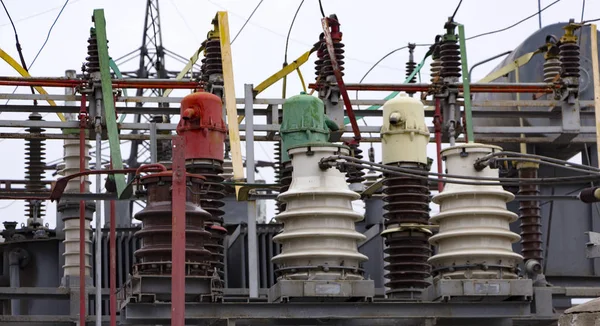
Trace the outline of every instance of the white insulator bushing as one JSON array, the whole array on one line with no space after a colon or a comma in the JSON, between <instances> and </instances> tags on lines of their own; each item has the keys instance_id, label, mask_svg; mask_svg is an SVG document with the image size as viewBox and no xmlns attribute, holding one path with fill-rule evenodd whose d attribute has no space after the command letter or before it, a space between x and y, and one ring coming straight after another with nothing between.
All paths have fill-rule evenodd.
<instances>
[{"instance_id":1,"label":"white insulator bushing","mask_svg":"<svg viewBox=\"0 0 600 326\"><path fill-rule=\"evenodd\" d=\"M222 166L223 168L223 172L221 175L225 180L229 180L233 178L233 168L231 159L225 159Z\"/></svg>"},{"instance_id":2,"label":"white insulator bushing","mask_svg":"<svg viewBox=\"0 0 600 326\"><path fill-rule=\"evenodd\" d=\"M81 172L80 171L80 143L78 139L64 139L64 166L61 172L62 175L67 176ZM80 178L75 178L69 181L65 189L66 193L72 192L76 193L80 192ZM85 169L89 169L89 162L91 158L89 154L91 147L89 142L85 140ZM86 175L85 180L85 192L89 192L89 187L91 183Z\"/></svg>"},{"instance_id":3,"label":"white insulator bushing","mask_svg":"<svg viewBox=\"0 0 600 326\"><path fill-rule=\"evenodd\" d=\"M428 259L438 277L458 279L506 279L517 278L516 271L518 264L523 260L522 256L513 252L512 244L520 239L519 235L510 231L509 224L517 219L517 215L507 210L506 203L514 199L514 195L504 190L499 182L468 180L477 183L497 183L497 185L467 185L447 183L442 192L434 197L433 201L440 205L440 213L430 219L433 224L439 224L439 233L430 238L430 244L437 246L437 254ZM503 150L500 147L480 144L463 144L444 149L441 154L445 161L448 174L477 177L498 178L498 171L486 167L479 172L473 167L476 160L490 153Z\"/></svg>"},{"instance_id":4,"label":"white insulator bushing","mask_svg":"<svg viewBox=\"0 0 600 326\"><path fill-rule=\"evenodd\" d=\"M65 276L74 276L79 275L79 252L80 254L79 241L80 237L78 201L69 204L63 212L64 228L63 227L64 237L64 255L65 262L63 267ZM80 172L80 143L79 139L66 139L64 142L64 163L60 174L66 176L72 175ZM91 229L90 222L91 218L89 208L86 207L85 232L85 276L91 275ZM65 191L67 193L80 193L80 178L75 178L68 181ZM91 158L89 154L91 146L88 141L85 141L85 163L84 170L89 169L89 162ZM84 179L84 192L89 192L90 182L87 176Z\"/></svg>"},{"instance_id":5,"label":"white insulator bushing","mask_svg":"<svg viewBox=\"0 0 600 326\"><path fill-rule=\"evenodd\" d=\"M64 275L67 276L79 275L79 255L80 251L79 244L79 219L68 219L64 221L64 228L63 228L65 239L63 242L65 248L63 254L65 261L63 268L64 268ZM86 238L85 247L85 276L91 276L91 247L92 243L91 238L91 229L90 222L87 218L85 221L85 240Z\"/></svg>"},{"instance_id":6,"label":"white insulator bushing","mask_svg":"<svg viewBox=\"0 0 600 326\"><path fill-rule=\"evenodd\" d=\"M273 262L279 266L280 278L295 280L363 280L363 275L359 268L360 263L365 261L369 258L359 253L357 243L363 241L367 237L355 231L355 222L362 220L363 216L353 211L352 201L361 197L348 188L344 174L333 168L322 170L319 166L320 159L336 155L349 155L349 148L330 144L323 144L314 146L291 148L288 152L292 162L293 172L291 184L288 190L278 196L278 200L285 202L287 206L284 212L276 216L277 220L284 224L283 231L273 238L274 242L282 244L282 253L272 258Z\"/></svg>"},{"instance_id":7,"label":"white insulator bushing","mask_svg":"<svg viewBox=\"0 0 600 326\"><path fill-rule=\"evenodd\" d=\"M400 162L406 162L426 164L428 163L427 151L430 135L428 128L425 122L425 116L424 107L421 101L415 98L409 97L405 94L399 94L401 95L384 103L383 110L383 122L381 130L382 148L382 163L386 164Z\"/></svg>"}]
</instances>

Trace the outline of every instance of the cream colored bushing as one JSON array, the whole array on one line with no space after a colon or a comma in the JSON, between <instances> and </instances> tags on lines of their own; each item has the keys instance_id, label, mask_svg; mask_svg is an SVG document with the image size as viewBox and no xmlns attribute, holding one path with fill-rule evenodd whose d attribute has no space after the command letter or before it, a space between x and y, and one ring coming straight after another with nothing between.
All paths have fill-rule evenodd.
<instances>
[{"instance_id":1,"label":"cream colored bushing","mask_svg":"<svg viewBox=\"0 0 600 326\"><path fill-rule=\"evenodd\" d=\"M400 162L412 162L416 163L427 164L427 145L429 142L430 134L425 119L424 105L420 100L406 96L406 94L400 94L400 96L386 102L383 107L383 124L381 129L382 147L382 163L386 164Z\"/></svg>"}]
</instances>

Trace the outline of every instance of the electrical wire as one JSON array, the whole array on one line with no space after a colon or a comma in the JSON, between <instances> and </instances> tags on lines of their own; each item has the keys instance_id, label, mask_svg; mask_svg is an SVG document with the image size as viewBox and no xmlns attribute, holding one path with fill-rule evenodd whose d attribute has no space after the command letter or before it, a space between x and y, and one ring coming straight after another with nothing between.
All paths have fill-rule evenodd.
<instances>
[{"instance_id":1,"label":"electrical wire","mask_svg":"<svg viewBox=\"0 0 600 326\"><path fill-rule=\"evenodd\" d=\"M65 8L69 2L69 0L66 0L55 19L49 29L45 40L32 61L29 67L30 68L34 65L38 57L46 45L50 37L52 31L54 27L61 15Z\"/></svg>"},{"instance_id":2,"label":"electrical wire","mask_svg":"<svg viewBox=\"0 0 600 326\"><path fill-rule=\"evenodd\" d=\"M600 21L600 18L596 18L596 19L587 20L582 22L582 24L585 24L597 21Z\"/></svg>"},{"instance_id":3,"label":"electrical wire","mask_svg":"<svg viewBox=\"0 0 600 326\"><path fill-rule=\"evenodd\" d=\"M322 1L320 0L319 1L319 5L320 11L322 15L323 18L325 18L325 13L322 5Z\"/></svg>"},{"instance_id":4,"label":"electrical wire","mask_svg":"<svg viewBox=\"0 0 600 326\"><path fill-rule=\"evenodd\" d=\"M533 163L537 163L543 165L551 166L557 168L561 168L567 170L583 173L594 173L594 171L587 170L569 166L562 165L555 163L548 162L544 161L540 161L532 159L522 158L495 158L492 160L503 161L524 162Z\"/></svg>"},{"instance_id":5,"label":"electrical wire","mask_svg":"<svg viewBox=\"0 0 600 326\"><path fill-rule=\"evenodd\" d=\"M542 27L542 23L541 6L541 0L538 0L538 12L539 26L540 30Z\"/></svg>"},{"instance_id":6,"label":"electrical wire","mask_svg":"<svg viewBox=\"0 0 600 326\"><path fill-rule=\"evenodd\" d=\"M284 57L284 64L288 65L287 64L288 49L291 32L298 14L305 0L302 0L299 5L294 15L289 28L286 38L285 48Z\"/></svg>"},{"instance_id":7,"label":"electrical wire","mask_svg":"<svg viewBox=\"0 0 600 326\"><path fill-rule=\"evenodd\" d=\"M364 169L369 169L365 166L371 166L392 171L407 173L412 176L416 176L425 177L429 176L442 177L456 179L461 179L482 181L509 182L518 182L515 184L539 184L536 182L552 183L556 182L571 183L576 180L580 182L584 180L600 179L600 173L578 176L547 178L531 178L527 179L515 178L502 178L480 177L460 175L445 174L427 171L416 170L399 167L393 167L388 165L380 164L368 161L360 160L350 156L337 155L326 158L322 158L321 162L326 163L333 161L344 160L353 164L362 164Z\"/></svg>"},{"instance_id":8,"label":"electrical wire","mask_svg":"<svg viewBox=\"0 0 600 326\"><path fill-rule=\"evenodd\" d=\"M46 14L59 9L61 8L61 6L57 6L41 12L28 16L15 20L14 23L18 23L24 21ZM73 0L69 2L69 5L82 1L83 0ZM10 23L5 23L7 24L0 24L0 28L6 26L10 25Z\"/></svg>"},{"instance_id":9,"label":"electrical wire","mask_svg":"<svg viewBox=\"0 0 600 326\"><path fill-rule=\"evenodd\" d=\"M581 17L580 21L583 22L584 20L584 16L585 10L586 0L582 0L582 4Z\"/></svg>"},{"instance_id":10,"label":"electrical wire","mask_svg":"<svg viewBox=\"0 0 600 326\"><path fill-rule=\"evenodd\" d=\"M557 3L561 1L562 0L557 0L543 8L539 10L535 13L507 27L500 29L476 35L471 37L467 37L466 40L470 40L484 36L485 36L505 31L517 26L522 23L540 14L544 11Z\"/></svg>"},{"instance_id":11,"label":"electrical wire","mask_svg":"<svg viewBox=\"0 0 600 326\"><path fill-rule=\"evenodd\" d=\"M196 40L200 43L202 42L194 30L195 29L192 29L190 25L181 12L176 4L173 0L169 0L173 7L175 8L176 12L181 19L184 23L189 32L193 35Z\"/></svg>"},{"instance_id":12,"label":"electrical wire","mask_svg":"<svg viewBox=\"0 0 600 326\"><path fill-rule=\"evenodd\" d=\"M254 14L263 2L265 0L260 0L259 2L246 20L245 22L240 29L233 39L230 44L233 44L237 38L243 30L250 20Z\"/></svg>"},{"instance_id":13,"label":"electrical wire","mask_svg":"<svg viewBox=\"0 0 600 326\"><path fill-rule=\"evenodd\" d=\"M455 10L454 11L454 12L451 17L450 21L454 21L454 18L458 11L461 5L463 0L460 0Z\"/></svg>"},{"instance_id":14,"label":"electrical wire","mask_svg":"<svg viewBox=\"0 0 600 326\"><path fill-rule=\"evenodd\" d=\"M428 181L434 183L449 183L466 185L489 186L497 186L501 185L506 186L518 186L524 184L570 184L579 183L583 180L590 180L590 176L574 177L541 178L535 179L516 179L520 181L505 181L515 178L481 178L464 176L460 176L460 179L467 179L465 180L458 180L453 176L446 175L446 178L435 178L419 175L418 171L411 169L403 169L407 171L405 172L400 171L399 168L393 168L388 166L382 167L378 167L377 164L369 164L371 167L361 164L349 162L332 162L338 167L344 168L349 167L364 169L369 169L388 174L404 176L408 176ZM480 180L482 179L486 180L488 182L475 182L475 180ZM600 175L596 175L594 179L600 180ZM494 179L498 179L498 181L493 181Z\"/></svg>"},{"instance_id":15,"label":"electrical wire","mask_svg":"<svg viewBox=\"0 0 600 326\"><path fill-rule=\"evenodd\" d=\"M11 206L18 201L14 200L12 202L4 206L0 207L0 210L5 209Z\"/></svg>"},{"instance_id":16,"label":"electrical wire","mask_svg":"<svg viewBox=\"0 0 600 326\"><path fill-rule=\"evenodd\" d=\"M18 53L21 64L24 70L28 72L28 70L29 70L25 61L20 42L18 38L18 33L16 27L8 10L3 0L0 0L0 2L2 5L13 29L15 37L16 44L16 48ZM32 94L35 94L33 86L30 86L30 91L31 89ZM18 87L17 88L16 86L12 93L13 95ZM35 99L34 101L34 105L37 105L37 101ZM10 100L7 100L5 104L5 105L9 103Z\"/></svg>"},{"instance_id":17,"label":"electrical wire","mask_svg":"<svg viewBox=\"0 0 600 326\"><path fill-rule=\"evenodd\" d=\"M495 157L501 156L514 157L522 157L540 160L546 161L559 164L569 165L583 169L586 169L595 172L600 172L600 168L597 168L592 166L575 163L567 161L538 155L507 151L500 151L502 152L491 153L476 160L476 164L483 163L490 158Z\"/></svg>"}]
</instances>

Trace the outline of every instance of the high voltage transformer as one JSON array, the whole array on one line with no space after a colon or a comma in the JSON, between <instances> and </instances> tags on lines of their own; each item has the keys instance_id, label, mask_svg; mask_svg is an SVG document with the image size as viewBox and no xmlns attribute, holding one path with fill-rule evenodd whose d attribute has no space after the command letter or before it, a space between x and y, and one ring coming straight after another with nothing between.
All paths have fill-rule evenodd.
<instances>
[{"instance_id":1,"label":"high voltage transformer","mask_svg":"<svg viewBox=\"0 0 600 326\"><path fill-rule=\"evenodd\" d=\"M236 98L228 14L220 11L208 25L212 28L179 75L165 69L160 30L148 39L145 34L159 27L158 0L148 0L142 63L134 78L124 78L110 55L104 10L94 10L83 74L67 73L67 78L32 78L25 67L0 50L0 56L25 77L0 77L0 86L30 86L40 94L0 94L7 99L48 101L49 105L1 104L0 111L28 112L27 120L0 120L0 128L23 128L24 132L2 132L0 138L25 138L26 180L0 180L0 199L26 200L26 223L3 222L0 267L0 325L349 325L552 325L589 325L599 318L594 303L571 308L572 297L600 297L600 269L592 259L600 256L600 229L595 202L600 201L598 157L594 107L600 106L597 30L592 21L560 23L541 28L509 55L501 65L478 83L469 79L474 65L467 62L465 27L450 17L429 44L407 44L406 80L400 84L345 83L345 49L340 16L322 13L321 32L309 50L258 85L245 84L242 98ZM44 180L46 139L59 139L63 145L62 161L55 166L60 179ZM276 162L261 162L255 147L257 141L275 143ZM351 91L393 91L385 100L351 100ZM262 200L276 201L277 211L269 223L257 222ZM44 221L46 200L57 201L57 228L52 230ZM288 74L297 72L305 91L290 97L286 90ZM305 84L300 66L316 55L314 83ZM257 166L274 168L276 183L264 183L254 177ZM284 89L282 98L263 98L259 94L283 78ZM417 74L428 64L432 77L425 83L417 82ZM121 152L122 141L132 141L132 155L125 161ZM149 163L137 159L137 146L149 147ZM173 89L187 89L191 93L181 98L168 97ZM45 94L50 87L67 88L68 95ZM126 208L136 200L144 207L134 215ZM40 112L56 113L60 121L42 120ZM149 74L144 60L154 61L152 78L139 78ZM580 151L583 164L566 161ZM365 211L354 209L357 201L365 202ZM135 97L125 94L131 87L139 91ZM159 97L142 96L149 88ZM200 73L192 72L199 59ZM55 109L55 101L68 101ZM135 115L131 123L124 115ZM156 101L156 107L142 105Z\"/></svg>"}]
</instances>

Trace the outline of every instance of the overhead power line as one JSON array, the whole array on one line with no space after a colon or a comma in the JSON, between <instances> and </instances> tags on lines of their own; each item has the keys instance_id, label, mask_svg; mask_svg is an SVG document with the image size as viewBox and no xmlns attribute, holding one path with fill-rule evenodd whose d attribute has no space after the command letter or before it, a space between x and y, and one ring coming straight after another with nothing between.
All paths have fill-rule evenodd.
<instances>
[{"instance_id":1,"label":"overhead power line","mask_svg":"<svg viewBox=\"0 0 600 326\"><path fill-rule=\"evenodd\" d=\"M466 38L466 40L470 40L484 36L493 34L505 31L517 26L522 23L538 15L542 12L559 2L562 0L557 0L543 8L538 10L537 12L519 21L518 22L504 28L484 33L480 34L470 37Z\"/></svg>"},{"instance_id":2,"label":"overhead power line","mask_svg":"<svg viewBox=\"0 0 600 326\"><path fill-rule=\"evenodd\" d=\"M231 42L232 45L234 42L243 30L250 20L254 14L263 2L265 0L260 0L259 2L246 20L242 27L240 29Z\"/></svg>"}]
</instances>

